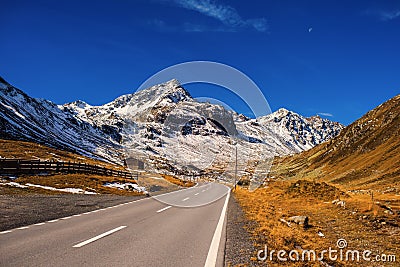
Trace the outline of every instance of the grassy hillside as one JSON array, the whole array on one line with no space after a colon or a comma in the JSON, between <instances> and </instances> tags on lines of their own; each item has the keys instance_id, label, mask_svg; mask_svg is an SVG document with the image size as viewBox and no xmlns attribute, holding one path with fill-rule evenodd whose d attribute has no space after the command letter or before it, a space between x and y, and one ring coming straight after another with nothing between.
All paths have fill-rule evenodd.
<instances>
[{"instance_id":1,"label":"grassy hillside","mask_svg":"<svg viewBox=\"0 0 400 267\"><path fill-rule=\"evenodd\" d=\"M400 186L400 94L369 112L359 119L344 129L339 136L328 142L317 146L310 150L290 157L276 159L272 171L272 177L284 179L308 179L331 182L337 185L357 189L368 189L384 191L389 191L391 190L399 192Z\"/></svg>"},{"instance_id":2,"label":"grassy hillside","mask_svg":"<svg viewBox=\"0 0 400 267\"><path fill-rule=\"evenodd\" d=\"M31 142L8 140L0 139L0 158L13 158L34 160L38 159L42 160L65 161L78 162L101 166L113 169L121 170L126 169L122 166L116 165L97 160L84 156L74 153L62 150L52 148L39 144Z\"/></svg>"},{"instance_id":3,"label":"grassy hillside","mask_svg":"<svg viewBox=\"0 0 400 267\"><path fill-rule=\"evenodd\" d=\"M400 95L382 104L347 127L333 140L296 155L275 159L270 176L264 187L252 192L240 188L234 193L249 220L256 222L256 226L249 230L254 236L255 251L253 257L255 266L267 263L258 261L256 252L268 245L269 250L296 250L301 254L305 249L319 251L331 247L336 250L336 241L344 237L350 249L365 250L372 250L372 257L383 255L396 255L396 262L334 261L329 260L305 262L283 262L278 260L275 253L274 260L267 262L269 266L399 266L400 250ZM293 223L288 223L291 216L307 216L309 225L305 227Z\"/></svg>"},{"instance_id":4,"label":"grassy hillside","mask_svg":"<svg viewBox=\"0 0 400 267\"><path fill-rule=\"evenodd\" d=\"M118 183L122 184L129 183L137 183L132 179L128 179L109 176L101 176L89 174L63 174L41 175L22 175L16 178L2 177L0 172L0 195L8 195L35 194L39 193L46 194L60 194L63 192L57 191L45 190L40 188L30 187L22 188L10 185L10 181L24 185L28 183L53 187L58 189L69 188L76 188L102 194L131 195L140 195L143 193L138 193L133 190L122 190L103 186L107 183ZM101 166L109 169L122 170L126 170L125 167L108 163L90 158L70 152L56 149L35 143L22 141L4 140L0 139L0 158L37 159L55 161L67 161L84 163ZM153 185L164 189L167 191L177 189L172 185L177 185L187 187L193 186L194 182L187 182L171 176L146 173L141 173L139 177L139 185L151 189ZM164 182L158 179L165 178ZM155 176L157 179L150 178Z\"/></svg>"}]
</instances>

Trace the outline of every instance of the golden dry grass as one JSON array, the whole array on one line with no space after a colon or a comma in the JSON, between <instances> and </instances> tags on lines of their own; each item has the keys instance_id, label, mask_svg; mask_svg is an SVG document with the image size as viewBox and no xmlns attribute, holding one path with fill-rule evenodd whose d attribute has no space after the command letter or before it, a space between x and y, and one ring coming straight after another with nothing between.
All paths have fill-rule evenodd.
<instances>
[{"instance_id":1,"label":"golden dry grass","mask_svg":"<svg viewBox=\"0 0 400 267\"><path fill-rule=\"evenodd\" d=\"M248 230L253 234L255 245L253 258L255 264L261 264L256 257L257 251L267 245L269 250L276 250L283 249L289 251L295 249L313 249L317 251L331 247L335 250L337 240L343 238L347 240L350 249L371 250L374 254L379 253L395 254L400 261L400 219L398 213L398 205L400 197L392 195L392 203L396 202L398 204L390 206L396 214L390 215L380 206L385 203L375 204L382 196L376 195L373 203L369 194L347 194L338 188L332 189L329 195L329 187L318 185L301 188L296 192L291 189L300 182L276 181L271 183L265 188L260 188L253 192L239 187L235 194L248 219L256 222L257 227ZM310 228L305 228L293 224L289 227L279 220L298 215L308 216L310 221ZM381 266L361 261L358 265L353 262L331 262L327 259L326 262L334 266ZM287 262L284 266L323 266L318 262ZM331 201L340 196L346 203L345 207L334 205ZM272 262L268 261L268 266L283 266L283 262L277 260ZM383 266L398 266L399 262L392 264L387 263ZM319 237L318 232L324 233L324 237Z\"/></svg>"},{"instance_id":2,"label":"golden dry grass","mask_svg":"<svg viewBox=\"0 0 400 267\"><path fill-rule=\"evenodd\" d=\"M8 140L0 139L0 157L5 158L13 158L34 160L38 159L42 160L55 161L78 162L101 166L106 167L110 169L122 170L126 169L122 166L112 164L99 160L97 160L84 156L74 153L62 150L52 148L42 145L31 142Z\"/></svg>"},{"instance_id":3,"label":"golden dry grass","mask_svg":"<svg viewBox=\"0 0 400 267\"><path fill-rule=\"evenodd\" d=\"M0 139L0 156L4 158L35 159L58 161L65 161L78 162L102 166L110 169L121 170L125 170L124 167L89 158L81 155L66 151L55 149L38 144L30 142L7 140ZM19 177L15 181L23 184L29 183L58 188L80 188L86 191L85 187L95 189L97 193L103 194L134 195L138 193L115 189L102 186L105 182L129 182L136 183L131 179L84 174L55 174L46 176L35 176L27 175ZM184 187L191 187L195 183L188 181L184 181L169 175L161 175L166 181L158 180L152 180L147 176L151 174L142 174L143 177L139 179L142 186L150 187L156 185L169 188L170 183ZM2 194L17 194L34 193L59 194L60 192L35 188L24 189L8 187L2 187Z\"/></svg>"},{"instance_id":4,"label":"golden dry grass","mask_svg":"<svg viewBox=\"0 0 400 267\"><path fill-rule=\"evenodd\" d=\"M360 189L373 190L377 192L383 192L391 189L400 192L400 94L372 110L346 128L335 138L299 154L282 158L276 158L272 170L272 175L277 179L307 179L331 182L349 189Z\"/></svg>"},{"instance_id":5,"label":"golden dry grass","mask_svg":"<svg viewBox=\"0 0 400 267\"><path fill-rule=\"evenodd\" d=\"M191 187L195 185L195 183L190 181L186 181L182 180L170 175L162 174L160 175L167 181L173 184L183 187Z\"/></svg>"}]
</instances>

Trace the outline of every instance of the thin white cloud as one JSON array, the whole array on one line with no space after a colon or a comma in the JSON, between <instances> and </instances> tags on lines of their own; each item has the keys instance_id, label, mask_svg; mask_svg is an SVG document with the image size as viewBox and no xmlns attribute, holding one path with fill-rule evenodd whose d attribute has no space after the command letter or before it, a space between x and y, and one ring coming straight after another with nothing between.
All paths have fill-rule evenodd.
<instances>
[{"instance_id":1,"label":"thin white cloud","mask_svg":"<svg viewBox=\"0 0 400 267\"><path fill-rule=\"evenodd\" d=\"M380 18L385 21L387 21L395 19L399 17L400 17L400 10L395 10L397 11L393 11L389 12L385 11L380 12Z\"/></svg>"},{"instance_id":2,"label":"thin white cloud","mask_svg":"<svg viewBox=\"0 0 400 267\"><path fill-rule=\"evenodd\" d=\"M221 27L210 27L205 25L189 23L184 23L181 28L178 29L187 32L234 32L237 30L233 28Z\"/></svg>"},{"instance_id":3,"label":"thin white cloud","mask_svg":"<svg viewBox=\"0 0 400 267\"><path fill-rule=\"evenodd\" d=\"M154 29L161 32L215 32L235 32L236 30L237 29L222 26L220 27L211 27L206 25L190 23L185 23L181 25L170 25L165 22L165 21L158 19L149 19L151 20L147 20L147 25L151 26Z\"/></svg>"},{"instance_id":4,"label":"thin white cloud","mask_svg":"<svg viewBox=\"0 0 400 267\"><path fill-rule=\"evenodd\" d=\"M391 11L379 9L368 9L363 13L367 15L376 17L383 21L390 21L396 19L400 17L400 9L393 10Z\"/></svg>"},{"instance_id":5,"label":"thin white cloud","mask_svg":"<svg viewBox=\"0 0 400 267\"><path fill-rule=\"evenodd\" d=\"M218 20L228 27L232 28L236 28L251 27L258 31L263 32L267 32L268 28L267 20L264 18L246 19L248 20L243 19L239 14L236 9L228 5L217 4L215 1L207 0L174 0L174 3L178 6L190 10L196 11L202 14L213 18Z\"/></svg>"},{"instance_id":6,"label":"thin white cloud","mask_svg":"<svg viewBox=\"0 0 400 267\"><path fill-rule=\"evenodd\" d=\"M320 112L316 114L323 116L332 117L333 117L333 114L324 112Z\"/></svg>"}]
</instances>

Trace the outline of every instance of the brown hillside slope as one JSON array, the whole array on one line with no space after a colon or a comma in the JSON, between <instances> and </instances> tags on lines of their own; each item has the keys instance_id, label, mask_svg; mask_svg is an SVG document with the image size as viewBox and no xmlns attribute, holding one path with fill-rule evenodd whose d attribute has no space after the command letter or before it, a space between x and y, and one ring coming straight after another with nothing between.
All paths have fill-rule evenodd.
<instances>
[{"instance_id":1,"label":"brown hillside slope","mask_svg":"<svg viewBox=\"0 0 400 267\"><path fill-rule=\"evenodd\" d=\"M290 157L280 158L276 160L271 174L277 178L281 178L285 179L292 178L296 179L305 178L315 180L327 181L347 187L352 187L362 189L391 190L399 190L400 186L400 95L398 95L375 108L347 127L335 138L328 142L317 146L310 150Z\"/></svg>"},{"instance_id":2,"label":"brown hillside slope","mask_svg":"<svg viewBox=\"0 0 400 267\"><path fill-rule=\"evenodd\" d=\"M400 234L400 100L400 95L382 104L347 127L335 138L308 151L298 154L275 160L270 177L263 187L251 192L240 186L234 192L248 219L255 222L255 226L248 229L253 236L254 246L250 266L367 266L375 267L386 266L399 267ZM397 259L385 262L360 260L361 261L334 260L324 256L322 262L281 261L275 257L264 260L257 259L257 252L268 247L269 252L278 250L303 252L309 250L320 251L324 248L330 247L335 248L339 239L345 239L350 249L370 250L375 259L381 255L394 255ZM300 227L294 223L288 223L294 216L306 216L310 227Z\"/></svg>"},{"instance_id":3,"label":"brown hillside slope","mask_svg":"<svg viewBox=\"0 0 400 267\"><path fill-rule=\"evenodd\" d=\"M81 155L71 152L57 149L53 148L43 145L31 142L25 141L20 141L0 139L0 158L11 158L33 160L41 159L39 160L75 162L85 163L89 164L102 166L111 169L122 170L126 169L122 166L121 166L94 159Z\"/></svg>"}]
</instances>

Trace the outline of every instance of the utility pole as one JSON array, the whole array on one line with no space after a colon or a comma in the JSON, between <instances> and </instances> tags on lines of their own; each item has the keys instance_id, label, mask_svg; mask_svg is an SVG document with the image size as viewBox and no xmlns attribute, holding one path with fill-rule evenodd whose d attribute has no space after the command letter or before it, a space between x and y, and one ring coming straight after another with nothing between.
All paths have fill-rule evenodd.
<instances>
[{"instance_id":1,"label":"utility pole","mask_svg":"<svg viewBox=\"0 0 400 267\"><path fill-rule=\"evenodd\" d=\"M237 177L237 143L235 146L235 177L234 188L236 191Z\"/></svg>"}]
</instances>

